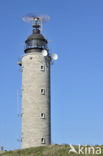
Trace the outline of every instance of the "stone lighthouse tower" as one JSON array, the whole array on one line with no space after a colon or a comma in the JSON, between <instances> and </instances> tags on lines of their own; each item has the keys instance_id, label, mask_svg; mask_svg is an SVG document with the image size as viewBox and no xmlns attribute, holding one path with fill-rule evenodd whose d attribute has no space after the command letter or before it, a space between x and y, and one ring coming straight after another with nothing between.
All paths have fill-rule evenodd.
<instances>
[{"instance_id":1,"label":"stone lighthouse tower","mask_svg":"<svg viewBox=\"0 0 103 156\"><path fill-rule=\"evenodd\" d=\"M39 30L40 25L39 22L40 24L39 18L35 18L35 24L33 24L33 29L32 33L27 39L25 42L26 46L24 51L25 53L22 59L21 66L22 64L22 148L26 148L38 146L42 146L51 144L51 123L50 102L50 66L51 58L49 54L49 51L47 47L47 43L48 43L44 36L40 33L40 28Z\"/></svg>"}]
</instances>

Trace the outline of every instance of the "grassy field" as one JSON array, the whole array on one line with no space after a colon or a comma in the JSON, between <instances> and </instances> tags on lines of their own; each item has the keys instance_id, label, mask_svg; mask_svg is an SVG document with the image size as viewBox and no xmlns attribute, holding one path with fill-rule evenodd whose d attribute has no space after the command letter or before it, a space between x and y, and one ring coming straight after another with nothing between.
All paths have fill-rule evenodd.
<instances>
[{"instance_id":1,"label":"grassy field","mask_svg":"<svg viewBox=\"0 0 103 156\"><path fill-rule=\"evenodd\" d=\"M77 154L71 152L70 154L69 152L70 146L68 145L52 145L50 146L39 147L24 149L25 150L20 150L5 152L1 154L0 155L1 156L82 156L82 155L84 156L84 154ZM93 156L91 155L97 156L97 154L85 154L87 156ZM103 146L101 146L102 150L102 154L99 154L99 156L103 156ZM76 145L75 147L76 151L78 148ZM96 145L95 147L97 147Z\"/></svg>"}]
</instances>

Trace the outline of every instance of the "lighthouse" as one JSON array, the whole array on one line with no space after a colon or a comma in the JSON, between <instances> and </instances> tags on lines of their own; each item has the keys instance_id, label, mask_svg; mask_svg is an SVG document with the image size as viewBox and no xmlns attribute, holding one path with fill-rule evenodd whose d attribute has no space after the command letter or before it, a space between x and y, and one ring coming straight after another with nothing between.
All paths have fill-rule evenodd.
<instances>
[{"instance_id":1,"label":"lighthouse","mask_svg":"<svg viewBox=\"0 0 103 156\"><path fill-rule=\"evenodd\" d=\"M50 73L51 59L48 48L48 42L45 37L41 34L40 29L41 24L41 19L39 18L34 17L34 21L32 33L26 40L25 43L25 47L24 54L22 57L21 63L18 64L22 66L22 149L27 148L39 146L45 146L51 144L51 107L50 80Z\"/></svg>"}]
</instances>

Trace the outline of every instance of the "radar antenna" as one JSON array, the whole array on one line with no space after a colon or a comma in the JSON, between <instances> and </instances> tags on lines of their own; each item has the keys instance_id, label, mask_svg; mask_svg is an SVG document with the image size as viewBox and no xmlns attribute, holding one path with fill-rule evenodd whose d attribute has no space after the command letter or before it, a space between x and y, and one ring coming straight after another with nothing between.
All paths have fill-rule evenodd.
<instances>
[{"instance_id":1,"label":"radar antenna","mask_svg":"<svg viewBox=\"0 0 103 156\"><path fill-rule=\"evenodd\" d=\"M36 29L41 27L42 28L43 23L47 23L50 19L51 18L47 15L39 15L37 16L33 14L28 14L24 16L23 15L22 20L25 22L32 23L32 27Z\"/></svg>"}]
</instances>

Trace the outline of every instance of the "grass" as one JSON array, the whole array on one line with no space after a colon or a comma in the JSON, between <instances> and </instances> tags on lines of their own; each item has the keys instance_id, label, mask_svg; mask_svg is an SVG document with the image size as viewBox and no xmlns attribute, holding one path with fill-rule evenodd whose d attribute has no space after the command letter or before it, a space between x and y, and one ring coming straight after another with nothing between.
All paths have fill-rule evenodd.
<instances>
[{"instance_id":1,"label":"grass","mask_svg":"<svg viewBox=\"0 0 103 156\"><path fill-rule=\"evenodd\" d=\"M0 155L1 156L84 156L84 154L76 154L71 152L70 154L69 152L70 146L68 145L53 145L49 146L35 147L26 149L13 151L5 152L1 154ZM94 155L92 156L98 156L95 154L86 154L86 156L90 156ZM101 146L102 150L102 154L99 154L99 156L103 156L103 146ZM78 148L76 145L75 147L76 151ZM99 146L94 146L97 147Z\"/></svg>"}]
</instances>

